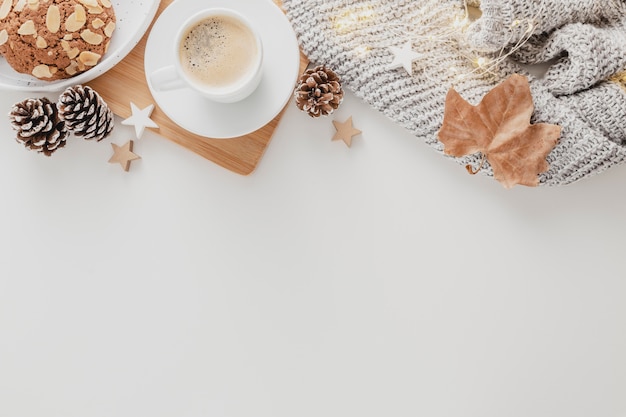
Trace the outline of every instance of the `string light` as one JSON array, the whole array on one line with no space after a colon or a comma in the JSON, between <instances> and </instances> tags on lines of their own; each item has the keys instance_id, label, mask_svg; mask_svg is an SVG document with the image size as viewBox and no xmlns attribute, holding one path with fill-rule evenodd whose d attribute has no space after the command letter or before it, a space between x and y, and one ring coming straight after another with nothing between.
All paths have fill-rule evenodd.
<instances>
[{"instance_id":1,"label":"string light","mask_svg":"<svg viewBox=\"0 0 626 417\"><path fill-rule=\"evenodd\" d=\"M362 45L357 47L356 46L355 51L356 55L362 58L366 57L371 50L370 46Z\"/></svg>"},{"instance_id":2,"label":"string light","mask_svg":"<svg viewBox=\"0 0 626 417\"><path fill-rule=\"evenodd\" d=\"M480 68L484 68L488 61L485 57L478 57L475 61L475 65Z\"/></svg>"},{"instance_id":3,"label":"string light","mask_svg":"<svg viewBox=\"0 0 626 417\"><path fill-rule=\"evenodd\" d=\"M461 17L457 16L456 16L452 24L453 28L463 29L465 28L470 24L468 16Z\"/></svg>"},{"instance_id":4,"label":"string light","mask_svg":"<svg viewBox=\"0 0 626 417\"><path fill-rule=\"evenodd\" d=\"M389 49L397 45L399 40L408 41L412 43L428 43L434 48L447 48L452 50L460 57L466 61L465 65L460 61L448 69L450 73L455 75L456 81L461 81L472 75L487 76L497 76L500 65L523 46L530 38L536 28L536 16L530 19L515 19L510 26L510 30L527 24L522 39L496 53L485 56L477 54L468 45L466 39L466 32L472 22L469 5L464 0L464 10L451 9L448 23L439 22L435 24L410 24L401 20L385 23L385 32L391 31L395 36L390 37L384 36L385 42L377 45L359 45L354 50L355 55L361 58L367 57L372 50L379 48ZM333 27L339 34L344 35L361 29L370 31L376 29L375 21L376 15L375 9L370 5L360 5L349 7L333 19ZM418 17L424 18L426 11L421 9L416 12ZM438 74L434 74L433 80L438 79Z\"/></svg>"},{"instance_id":5,"label":"string light","mask_svg":"<svg viewBox=\"0 0 626 417\"><path fill-rule=\"evenodd\" d=\"M364 5L363 6L359 6L347 10L335 18L333 23L335 28L339 33L344 34L356 29L359 25L367 23L371 21L375 14L374 10L370 6Z\"/></svg>"}]
</instances>

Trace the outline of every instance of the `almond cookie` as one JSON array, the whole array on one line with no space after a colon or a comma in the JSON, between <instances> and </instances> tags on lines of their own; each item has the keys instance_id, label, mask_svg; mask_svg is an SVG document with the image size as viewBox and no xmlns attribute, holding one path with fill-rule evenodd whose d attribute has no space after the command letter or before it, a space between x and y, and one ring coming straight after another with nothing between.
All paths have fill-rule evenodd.
<instances>
[{"instance_id":1,"label":"almond cookie","mask_svg":"<svg viewBox=\"0 0 626 417\"><path fill-rule=\"evenodd\" d=\"M39 79L50 81L74 76L91 68L97 64L105 53L115 29L116 21L113 6L109 0L0 0L0 52L16 72L29 74Z\"/></svg>"}]
</instances>

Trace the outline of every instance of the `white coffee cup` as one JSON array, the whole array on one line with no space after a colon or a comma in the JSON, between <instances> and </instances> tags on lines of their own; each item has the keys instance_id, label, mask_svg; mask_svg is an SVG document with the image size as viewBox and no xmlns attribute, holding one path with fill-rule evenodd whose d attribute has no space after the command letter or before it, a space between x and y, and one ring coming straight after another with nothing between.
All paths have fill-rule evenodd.
<instances>
[{"instance_id":1,"label":"white coffee cup","mask_svg":"<svg viewBox=\"0 0 626 417\"><path fill-rule=\"evenodd\" d=\"M188 87L212 101L224 103L230 103L242 100L251 94L257 87L262 77L263 50L261 39L251 23L238 12L227 8L210 8L199 12L190 17L176 33L172 60L174 64L157 70L149 75L153 89L158 92Z\"/></svg>"}]
</instances>

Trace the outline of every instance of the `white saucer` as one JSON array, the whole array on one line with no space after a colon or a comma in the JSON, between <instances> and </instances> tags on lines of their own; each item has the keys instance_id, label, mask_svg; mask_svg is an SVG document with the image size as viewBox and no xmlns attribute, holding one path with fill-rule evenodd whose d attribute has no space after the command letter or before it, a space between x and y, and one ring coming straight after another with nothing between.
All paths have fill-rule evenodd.
<instances>
[{"instance_id":1,"label":"white saucer","mask_svg":"<svg viewBox=\"0 0 626 417\"><path fill-rule=\"evenodd\" d=\"M147 82L153 97L160 108L176 124L193 133L204 137L224 139L246 135L262 127L278 115L292 95L299 74L300 56L298 43L291 25L282 11L270 0L176 0L165 9L155 23L148 38L145 53L145 70ZM240 102L229 104L220 104L209 101L188 88L156 92L151 83L149 74L161 68L171 65L174 59L174 39L176 31L191 14L209 7L229 7L246 16L255 27L262 39L264 52L263 76L259 86L250 96Z\"/></svg>"}]
</instances>

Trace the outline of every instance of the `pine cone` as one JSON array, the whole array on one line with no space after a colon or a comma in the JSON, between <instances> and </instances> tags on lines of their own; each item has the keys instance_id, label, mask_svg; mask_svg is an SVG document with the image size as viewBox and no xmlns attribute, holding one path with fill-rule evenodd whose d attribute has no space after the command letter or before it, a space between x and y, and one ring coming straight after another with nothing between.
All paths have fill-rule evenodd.
<instances>
[{"instance_id":1,"label":"pine cone","mask_svg":"<svg viewBox=\"0 0 626 417\"><path fill-rule=\"evenodd\" d=\"M322 65L306 71L301 76L298 84L295 90L294 94L298 108L307 113L312 117L326 116L332 113L336 110L343 100L343 92L339 78L333 71Z\"/></svg>"},{"instance_id":2,"label":"pine cone","mask_svg":"<svg viewBox=\"0 0 626 417\"><path fill-rule=\"evenodd\" d=\"M88 86L76 85L77 86L67 88L59 97L58 105L59 115L66 123L68 129L72 131L75 135L83 137L88 140L95 139L99 141L103 139L110 134L114 126L114 116L111 110L97 92Z\"/></svg>"},{"instance_id":3,"label":"pine cone","mask_svg":"<svg viewBox=\"0 0 626 417\"><path fill-rule=\"evenodd\" d=\"M17 132L17 141L32 150L51 156L54 151L65 146L68 132L64 122L59 118L56 106L45 97L38 99L28 99L14 105L9 115L10 121L12 126Z\"/></svg>"}]
</instances>

